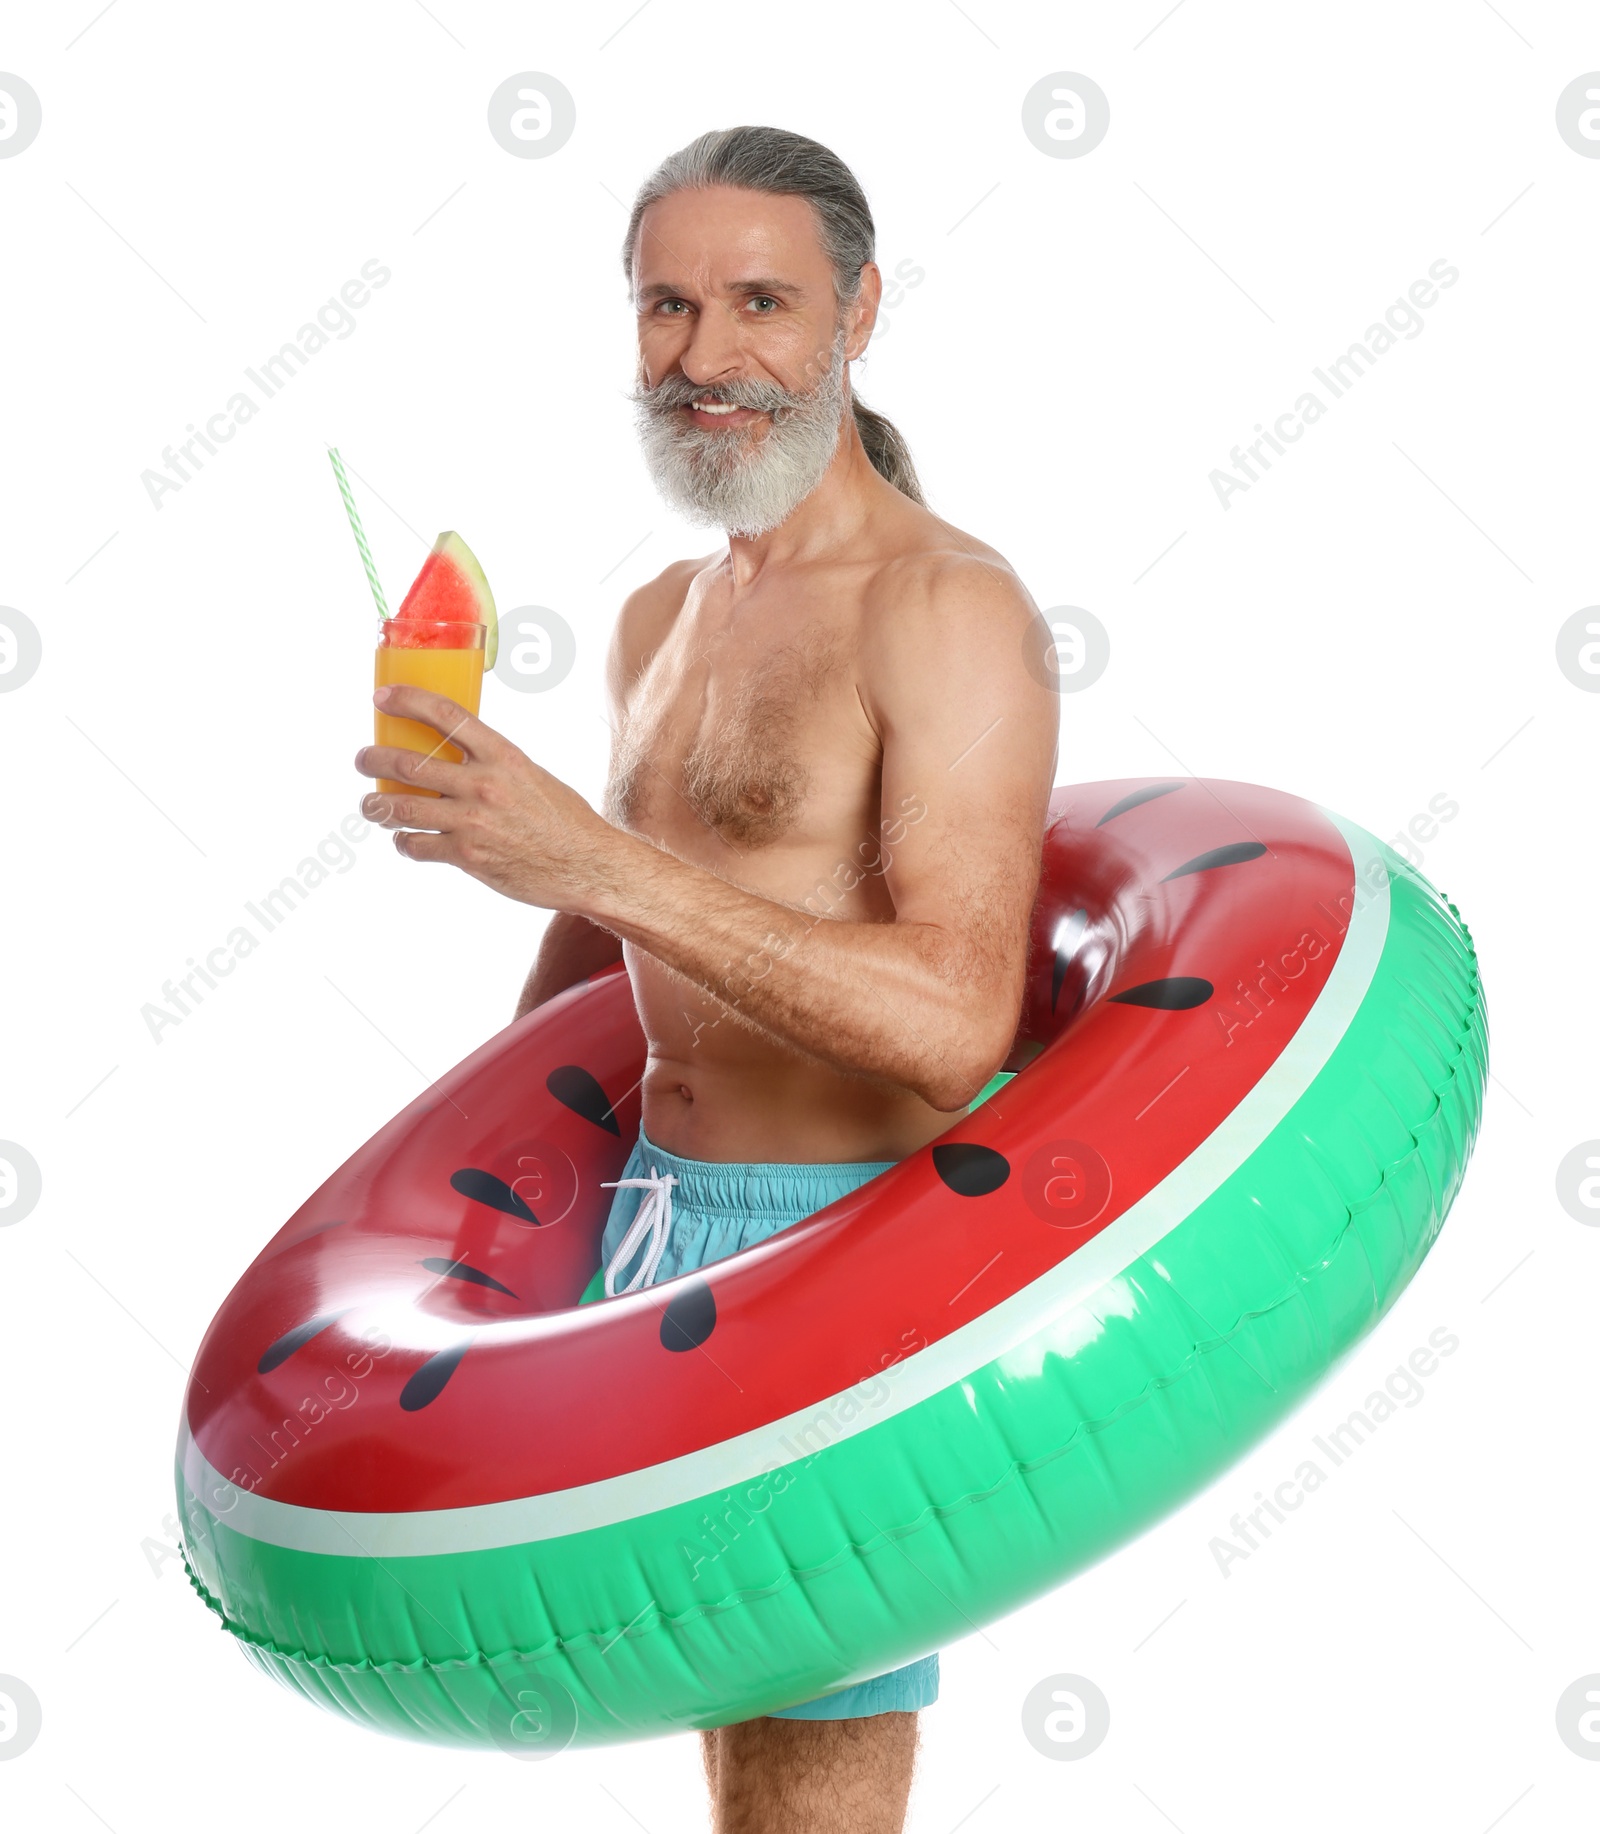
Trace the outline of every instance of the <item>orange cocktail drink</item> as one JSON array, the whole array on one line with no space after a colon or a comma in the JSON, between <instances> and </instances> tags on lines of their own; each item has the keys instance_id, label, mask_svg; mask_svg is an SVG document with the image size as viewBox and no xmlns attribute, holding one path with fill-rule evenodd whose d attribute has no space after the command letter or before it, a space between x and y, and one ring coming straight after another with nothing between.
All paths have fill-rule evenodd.
<instances>
[{"instance_id":1,"label":"orange cocktail drink","mask_svg":"<svg viewBox=\"0 0 1600 1834\"><path fill-rule=\"evenodd\" d=\"M485 661L485 624L406 617L390 617L381 624L375 659L374 687L397 684L417 686L448 697L474 716L478 714ZM431 726L375 709L376 744L404 748L455 763L462 758L461 750ZM438 793L409 783L379 778L377 791L390 794L433 795Z\"/></svg>"}]
</instances>

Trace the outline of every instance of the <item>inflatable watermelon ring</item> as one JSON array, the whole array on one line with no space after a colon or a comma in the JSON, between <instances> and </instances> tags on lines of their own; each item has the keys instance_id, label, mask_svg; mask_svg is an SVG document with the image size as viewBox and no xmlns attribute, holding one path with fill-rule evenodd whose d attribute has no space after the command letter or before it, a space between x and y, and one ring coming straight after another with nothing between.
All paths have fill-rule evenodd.
<instances>
[{"instance_id":1,"label":"inflatable watermelon ring","mask_svg":"<svg viewBox=\"0 0 1600 1834\"><path fill-rule=\"evenodd\" d=\"M601 1304L575 1304L595 1270L609 1191L637 1131L644 1043L620 967L570 989L491 1039L361 1148L270 1241L224 1303L198 1351L178 1443L176 1486L194 1587L253 1663L323 1706L387 1733L530 1754L730 1723L807 1699L917 1658L1057 1585L1190 1497L1281 1420L1401 1293L1442 1225L1475 1140L1487 1067L1487 1022L1474 949L1454 907L1384 844L1326 809L1274 789L1221 780L1130 780L1060 788L1052 796L1016 1077L933 1142L815 1216L709 1268Z\"/></svg>"}]
</instances>

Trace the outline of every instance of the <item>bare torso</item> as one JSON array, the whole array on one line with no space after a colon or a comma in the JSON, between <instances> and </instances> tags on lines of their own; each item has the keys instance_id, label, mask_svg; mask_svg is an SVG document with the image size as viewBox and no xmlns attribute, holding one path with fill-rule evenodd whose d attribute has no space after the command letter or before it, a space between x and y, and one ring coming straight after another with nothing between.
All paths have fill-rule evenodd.
<instances>
[{"instance_id":1,"label":"bare torso","mask_svg":"<svg viewBox=\"0 0 1600 1834\"><path fill-rule=\"evenodd\" d=\"M852 546L824 561L779 568L737 587L726 554L679 564L662 575L627 639L621 715L603 809L608 820L754 893L826 920L891 923L896 915L881 864L918 807L880 808L882 745L872 720L867 637L870 620L894 617L946 557L976 555L1005 569L1000 555L908 504L904 514L875 519ZM642 1091L644 1132L667 1151L718 1161L898 1160L948 1130L954 1118L907 1090L839 1071L743 1020L738 999L762 964L730 959L720 997L691 984L630 943L623 950L649 1052Z\"/></svg>"}]
</instances>

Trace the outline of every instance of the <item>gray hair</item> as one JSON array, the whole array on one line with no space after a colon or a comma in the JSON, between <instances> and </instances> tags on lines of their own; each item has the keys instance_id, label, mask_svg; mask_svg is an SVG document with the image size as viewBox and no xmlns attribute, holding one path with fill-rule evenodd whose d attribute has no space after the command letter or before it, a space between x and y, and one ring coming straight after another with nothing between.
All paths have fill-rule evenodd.
<instances>
[{"instance_id":1,"label":"gray hair","mask_svg":"<svg viewBox=\"0 0 1600 1834\"><path fill-rule=\"evenodd\" d=\"M796 195L811 203L821 242L833 269L836 301L846 309L860 296L862 265L874 259L875 227L865 194L849 167L829 149L808 138L779 128L748 125L707 132L665 159L640 188L631 210L623 251L623 264L630 288L634 283L634 255L641 219L648 206L678 191L724 185L776 195ZM906 496L926 506L906 442L892 422L851 396L856 430L875 469Z\"/></svg>"}]
</instances>

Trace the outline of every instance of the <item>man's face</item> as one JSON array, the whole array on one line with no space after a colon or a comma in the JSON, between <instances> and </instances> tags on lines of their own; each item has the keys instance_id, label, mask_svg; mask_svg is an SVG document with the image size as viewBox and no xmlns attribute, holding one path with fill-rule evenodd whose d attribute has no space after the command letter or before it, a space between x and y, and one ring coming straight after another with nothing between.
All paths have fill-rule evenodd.
<instances>
[{"instance_id":1,"label":"man's face","mask_svg":"<svg viewBox=\"0 0 1600 1834\"><path fill-rule=\"evenodd\" d=\"M688 519L749 536L774 528L814 488L834 455L845 409L844 365L861 328L859 312L842 321L812 208L804 199L719 187L673 193L644 212L635 253L635 299L638 316L639 378L633 395L645 454L660 490Z\"/></svg>"}]
</instances>

